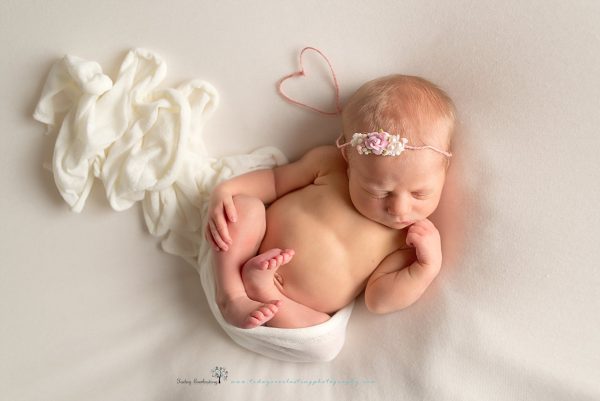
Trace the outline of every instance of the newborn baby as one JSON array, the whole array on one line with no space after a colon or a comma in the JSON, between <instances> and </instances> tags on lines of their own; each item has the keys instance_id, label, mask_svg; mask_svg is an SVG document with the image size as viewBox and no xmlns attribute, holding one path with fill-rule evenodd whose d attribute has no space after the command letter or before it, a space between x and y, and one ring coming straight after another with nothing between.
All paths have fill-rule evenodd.
<instances>
[{"instance_id":1,"label":"newborn baby","mask_svg":"<svg viewBox=\"0 0 600 401\"><path fill-rule=\"evenodd\" d=\"M261 325L284 328L306 327L322 323L364 291L366 307L371 311L380 314L396 311L411 305L421 296L441 269L442 257L439 231L428 218L438 206L451 154L449 150L455 123L455 110L451 99L433 84L419 77L393 75L367 82L349 99L342 113L343 133L335 146L322 146L310 150L298 161L272 169L256 171L233 178L218 185L213 192L209 208L210 218L204 234L213 247L217 305L226 321L241 328L251 328Z\"/></svg>"}]
</instances>

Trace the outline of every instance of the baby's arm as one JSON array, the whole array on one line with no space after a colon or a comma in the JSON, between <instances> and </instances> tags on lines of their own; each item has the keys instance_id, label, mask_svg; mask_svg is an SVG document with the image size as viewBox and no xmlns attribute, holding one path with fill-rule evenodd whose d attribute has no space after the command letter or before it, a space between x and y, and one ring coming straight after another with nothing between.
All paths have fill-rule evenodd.
<instances>
[{"instance_id":1,"label":"baby's arm","mask_svg":"<svg viewBox=\"0 0 600 401\"><path fill-rule=\"evenodd\" d=\"M331 147L318 147L309 151L298 161L271 169L253 171L233 178L217 185L212 194L209 209L210 218L205 233L206 238L220 249L226 250L231 242L227 226L228 221L235 223L237 216L233 200L234 196L241 195L256 197L266 204L270 203L288 193L311 184L318 175L325 157L331 157Z\"/></svg>"},{"instance_id":2,"label":"baby's arm","mask_svg":"<svg viewBox=\"0 0 600 401\"><path fill-rule=\"evenodd\" d=\"M396 251L385 258L369 278L365 291L365 302L368 309L372 312L380 314L392 312L405 308L415 302L424 292L439 272L441 265L441 243L439 233L431 221L426 219L410 225L406 239L407 245L414 247L415 251L411 249L404 249ZM410 263L413 259L416 251L416 260Z\"/></svg>"}]
</instances>

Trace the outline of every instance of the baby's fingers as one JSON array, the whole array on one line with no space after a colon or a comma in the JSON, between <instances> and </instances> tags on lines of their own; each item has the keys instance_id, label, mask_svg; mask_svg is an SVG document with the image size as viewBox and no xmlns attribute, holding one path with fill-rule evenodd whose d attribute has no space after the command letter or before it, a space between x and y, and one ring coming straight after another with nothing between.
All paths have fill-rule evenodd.
<instances>
[{"instance_id":1,"label":"baby's fingers","mask_svg":"<svg viewBox=\"0 0 600 401\"><path fill-rule=\"evenodd\" d=\"M410 230L406 238L406 244L411 247L417 247L421 242L423 237L422 233L417 230Z\"/></svg>"},{"instance_id":2,"label":"baby's fingers","mask_svg":"<svg viewBox=\"0 0 600 401\"><path fill-rule=\"evenodd\" d=\"M219 251L221 250L213 238L210 228L210 226L208 223L206 227L204 233L206 241L217 251Z\"/></svg>"},{"instance_id":3,"label":"baby's fingers","mask_svg":"<svg viewBox=\"0 0 600 401\"><path fill-rule=\"evenodd\" d=\"M427 233L427 228L422 226L414 225L410 227L408 231L409 234L418 234L422 235L426 233Z\"/></svg>"},{"instance_id":4,"label":"baby's fingers","mask_svg":"<svg viewBox=\"0 0 600 401\"><path fill-rule=\"evenodd\" d=\"M415 236L413 235L408 235L406 238L406 244L410 247L416 247L415 242Z\"/></svg>"},{"instance_id":5,"label":"baby's fingers","mask_svg":"<svg viewBox=\"0 0 600 401\"><path fill-rule=\"evenodd\" d=\"M224 204L225 212L229 221L234 222L238 221L237 220L237 211L235 207L235 205L232 198L230 198L226 200L225 199Z\"/></svg>"},{"instance_id":6,"label":"baby's fingers","mask_svg":"<svg viewBox=\"0 0 600 401\"><path fill-rule=\"evenodd\" d=\"M225 251L228 250L228 246L221 236L221 235L214 222L212 220L210 221L209 222L209 228L213 239L219 248Z\"/></svg>"},{"instance_id":7,"label":"baby's fingers","mask_svg":"<svg viewBox=\"0 0 600 401\"><path fill-rule=\"evenodd\" d=\"M228 224L225 217L223 213L215 213L213 218L211 221L214 227L218 233L220 238L228 244L231 244L232 242L228 229Z\"/></svg>"}]
</instances>

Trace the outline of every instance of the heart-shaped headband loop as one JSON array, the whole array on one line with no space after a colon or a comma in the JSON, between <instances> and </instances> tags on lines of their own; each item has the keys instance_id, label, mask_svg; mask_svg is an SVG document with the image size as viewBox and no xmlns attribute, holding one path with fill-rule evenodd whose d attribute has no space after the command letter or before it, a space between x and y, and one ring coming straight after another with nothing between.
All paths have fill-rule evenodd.
<instances>
[{"instance_id":1,"label":"heart-shaped headband loop","mask_svg":"<svg viewBox=\"0 0 600 401\"><path fill-rule=\"evenodd\" d=\"M281 79L278 84L278 91L284 99L292 103L324 115L334 116L341 114L342 108L339 93L339 86L335 72L329 59L318 49L311 47L304 47L300 53L299 62L300 60L300 70L286 76ZM336 111L325 111L295 100L284 93L283 88L284 82L292 78L306 75L303 64L303 54L309 50L317 52L327 63L329 67L335 91L335 101Z\"/></svg>"}]
</instances>

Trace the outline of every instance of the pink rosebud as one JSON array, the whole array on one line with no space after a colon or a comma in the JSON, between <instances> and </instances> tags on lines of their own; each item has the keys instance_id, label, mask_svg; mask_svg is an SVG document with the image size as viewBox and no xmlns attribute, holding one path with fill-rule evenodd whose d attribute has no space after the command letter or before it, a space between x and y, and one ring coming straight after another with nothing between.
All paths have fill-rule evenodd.
<instances>
[{"instance_id":1,"label":"pink rosebud","mask_svg":"<svg viewBox=\"0 0 600 401\"><path fill-rule=\"evenodd\" d=\"M381 155L386 148L388 144L388 142L385 137L385 134L381 132L374 132L368 134L364 142L364 146L368 149L373 153L377 155Z\"/></svg>"}]
</instances>

